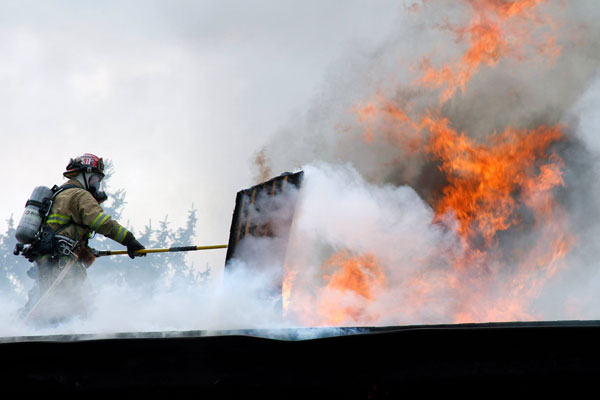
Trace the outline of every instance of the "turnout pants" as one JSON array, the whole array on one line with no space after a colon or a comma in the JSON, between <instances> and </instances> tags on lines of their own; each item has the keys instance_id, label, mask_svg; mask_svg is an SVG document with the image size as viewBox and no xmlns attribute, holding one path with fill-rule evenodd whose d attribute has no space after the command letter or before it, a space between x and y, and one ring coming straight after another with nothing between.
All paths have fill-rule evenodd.
<instances>
[{"instance_id":1,"label":"turnout pants","mask_svg":"<svg viewBox=\"0 0 600 400\"><path fill-rule=\"evenodd\" d=\"M83 292L83 288L87 275L86 267L78 260L73 262L74 258L67 256L49 257L51 256L42 256L36 260L39 283L39 302L31 316L35 321L43 323L59 323L73 317L82 316L86 315L86 306ZM58 280L62 272L68 269L60 281L56 281ZM69 269L68 264L72 264Z\"/></svg>"}]
</instances>

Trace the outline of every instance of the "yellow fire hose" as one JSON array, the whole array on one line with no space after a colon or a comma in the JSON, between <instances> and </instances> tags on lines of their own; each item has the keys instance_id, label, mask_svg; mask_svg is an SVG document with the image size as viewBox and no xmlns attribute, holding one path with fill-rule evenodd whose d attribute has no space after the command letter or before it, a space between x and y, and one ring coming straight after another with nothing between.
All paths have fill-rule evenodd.
<instances>
[{"instance_id":1,"label":"yellow fire hose","mask_svg":"<svg viewBox=\"0 0 600 400\"><path fill-rule=\"evenodd\" d=\"M175 252L188 251L205 250L227 248L227 245L212 245L208 246L188 246L167 248L155 249L145 249L137 251L137 253L145 254L152 253ZM117 255L121 255L128 254L127 250L107 251L101 251L95 250L93 255L97 257L104 256Z\"/></svg>"}]
</instances>

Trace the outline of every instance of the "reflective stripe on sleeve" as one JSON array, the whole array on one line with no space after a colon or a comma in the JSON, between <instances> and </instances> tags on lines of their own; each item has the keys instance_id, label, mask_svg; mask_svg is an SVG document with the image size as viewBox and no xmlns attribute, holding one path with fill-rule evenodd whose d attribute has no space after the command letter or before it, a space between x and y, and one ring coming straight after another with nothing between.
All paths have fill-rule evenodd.
<instances>
[{"instance_id":1,"label":"reflective stripe on sleeve","mask_svg":"<svg viewBox=\"0 0 600 400\"><path fill-rule=\"evenodd\" d=\"M90 228L95 231L97 231L110 217L111 216L102 212L98 214L98 215L93 221L90 225Z\"/></svg>"},{"instance_id":2,"label":"reflective stripe on sleeve","mask_svg":"<svg viewBox=\"0 0 600 400\"><path fill-rule=\"evenodd\" d=\"M62 225L68 224L71 221L70 217L59 214L53 214L48 216L47 223L52 223Z\"/></svg>"},{"instance_id":3,"label":"reflective stripe on sleeve","mask_svg":"<svg viewBox=\"0 0 600 400\"><path fill-rule=\"evenodd\" d=\"M128 232L125 228L121 226L118 231L116 236L115 239L117 242L122 243L125 238L125 237Z\"/></svg>"}]
</instances>

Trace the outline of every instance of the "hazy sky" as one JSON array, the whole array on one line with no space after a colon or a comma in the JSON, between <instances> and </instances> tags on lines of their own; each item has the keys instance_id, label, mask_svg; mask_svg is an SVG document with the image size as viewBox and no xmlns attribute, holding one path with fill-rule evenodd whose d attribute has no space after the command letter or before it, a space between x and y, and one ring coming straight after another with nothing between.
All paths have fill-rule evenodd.
<instances>
[{"instance_id":1,"label":"hazy sky","mask_svg":"<svg viewBox=\"0 0 600 400\"><path fill-rule=\"evenodd\" d=\"M18 223L25 202L35 186L63 183L62 173L70 157L89 152L113 161L115 172L109 188L125 188L128 202L120 222L140 231L151 219L155 225L167 215L174 228L183 225L192 203L198 211L197 245L227 243L236 192L255 183L251 162L259 148L295 113L303 112L318 93L330 65L355 48L382 40L406 8L406 1L252 1L192 0L66 1L0 1L0 118L2 187L0 225L2 232L11 213ZM225 252L192 255L202 265L209 259L214 268L224 261Z\"/></svg>"}]
</instances>

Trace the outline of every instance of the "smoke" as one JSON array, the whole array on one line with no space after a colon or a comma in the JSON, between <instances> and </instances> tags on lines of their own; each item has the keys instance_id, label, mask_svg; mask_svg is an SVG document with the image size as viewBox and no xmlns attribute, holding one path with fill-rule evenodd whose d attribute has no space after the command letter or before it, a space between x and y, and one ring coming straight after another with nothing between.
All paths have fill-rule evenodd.
<instances>
[{"instance_id":1,"label":"smoke","mask_svg":"<svg viewBox=\"0 0 600 400\"><path fill-rule=\"evenodd\" d=\"M583 141L588 149L596 155L600 154L600 139L596 133L600 127L600 100L600 72L597 72L595 76L584 93L579 97L570 111L570 115L573 120L573 124L577 124L575 131L576 135Z\"/></svg>"},{"instance_id":2,"label":"smoke","mask_svg":"<svg viewBox=\"0 0 600 400\"><path fill-rule=\"evenodd\" d=\"M260 150L260 170L282 171L304 166L307 176L301 202L302 213L295 218L296 242L288 255L289 283L292 289L287 316L316 324L440 323L466 321L597 318L599 310L597 262L600 214L596 200L600 194L598 163L600 32L597 22L600 12L595 1L499 2L498 1L416 2L410 13L403 14L388 40L372 48L361 48L343 56L331 69L322 90L305 114L295 116ZM431 156L431 132L420 123L426 116L448 121L449 126L472 144L485 143L490 135L511 130L530 130L524 137L533 137L539 127L560 126L564 137L547 149L562 172L553 189L544 189L526 201L549 205L550 213L527 210L531 204L520 204L515 212L520 227L497 232L488 242L470 237L464 243L452 214L436 221L433 209L449 182L439 160ZM487 37L480 30L488 27L487 6L501 26L499 42L476 48L474 41ZM526 11L518 17L507 18L511 4L521 3ZM339 285L341 271L348 270L348 281L343 289ZM467 76L462 85L452 80ZM522 197L523 186L513 195ZM559 248L552 256L551 246Z\"/></svg>"},{"instance_id":3,"label":"smoke","mask_svg":"<svg viewBox=\"0 0 600 400\"><path fill-rule=\"evenodd\" d=\"M303 167L305 176L287 255L287 266L293 275L290 309L286 317L311 325L378 325L406 323L445 322L441 316L449 314L446 309L454 307L450 300L441 310L438 306L450 293L443 289L422 300L427 304L411 310L406 305L409 298L424 288L410 286L416 276L426 273L432 278L448 269L447 260L461 253L462 245L450 222L447 226L433 224L433 211L410 186L377 185L366 182L352 166L320 163ZM349 251L349 257L365 254L350 273L354 275L342 290L326 286L339 265L334 265L331 271L324 271L325 261L340 251ZM331 313L338 311L347 313L350 309L349 318L331 319ZM375 279L379 273L382 279L379 283ZM361 283L368 285L360 292ZM370 271L366 267L368 262L371 266Z\"/></svg>"},{"instance_id":4,"label":"smoke","mask_svg":"<svg viewBox=\"0 0 600 400\"><path fill-rule=\"evenodd\" d=\"M566 260L568 266L555 283L545 289L538 304L547 315L560 318L598 319L600 312L600 299L597 294L600 288L600 274L598 256L600 249L600 204L597 200L600 195L600 148L598 144L598 133L600 129L600 75L597 73L584 92L570 108L563 119L570 128L573 136L572 141L563 151L566 162L565 180L569 184L562 200L569 214L570 224L578 236L577 246L569 254Z\"/></svg>"},{"instance_id":5,"label":"smoke","mask_svg":"<svg viewBox=\"0 0 600 400\"><path fill-rule=\"evenodd\" d=\"M600 224L594 215L585 228L574 212L572 224L577 228L579 243L564 259L551 268L552 263L538 265L539 270L528 270L515 259L503 257L483 257L483 253L473 254L473 250L459 233L459 224L453 215L446 215L442 221L436 221L434 210L408 185L370 184L350 164L336 165L317 163L303 167L305 178L297 208L286 260L287 276L291 288L285 318L300 326L373 326L528 320L597 319L600 308L600 299L597 295L600 284L597 257ZM513 232L510 238L502 238L500 252L512 254L511 250L538 246L538 239L548 227L543 225L524 232ZM597 191L600 180L589 181ZM597 208L588 204L586 211ZM457 268L457 261L465 264Z\"/></svg>"},{"instance_id":6,"label":"smoke","mask_svg":"<svg viewBox=\"0 0 600 400\"><path fill-rule=\"evenodd\" d=\"M390 106L417 116L432 109L449 119L456 130L478 139L507 128L530 128L543 123L551 125L562 121L568 111L587 88L600 64L600 30L596 22L599 12L595 1L561 2L543 2L536 9L545 21L527 20L518 27L530 30L523 33L525 44L513 50L509 49L487 64L481 63L463 91L459 88L453 96L440 104L440 95L445 87L435 88L414 84L424 76L423 62L440 67L445 63L459 61L469 44L466 33L460 34L457 27L468 25L475 1L437 1L416 3L418 11L400 15L394 32L390 33L388 40L370 48L358 48L343 56L332 66L323 86L311 107L302 115L295 115L261 150L260 166L264 170L266 158L272 171L286 171L315 161L350 162L367 180L379 183L409 184L425 197L430 190L428 175L436 169L425 157L416 157L394 142L394 137L404 127L396 121L381 117L370 126L357 118L357 110L369 103L382 108ZM547 57L542 52L542 47L551 38L555 38L560 55ZM367 145L362 138L369 129L377 133Z\"/></svg>"},{"instance_id":7,"label":"smoke","mask_svg":"<svg viewBox=\"0 0 600 400\"><path fill-rule=\"evenodd\" d=\"M255 154L256 180L263 180L272 173L303 168L306 175L299 197L290 239L249 237L241 244L239 256L226 270L222 280L198 287L179 282L152 290L109 284L96 289L88 317L41 329L19 323L15 316L19 304L10 299L2 300L0 336L59 334L109 335L118 332L264 330L317 326L354 326L529 319L597 319L600 310L598 261L600 232L598 200L600 196L600 74L600 11L596 0L536 2L536 9L510 27L511 41L487 62L478 63L467 83L442 100L450 86L419 83L429 67L439 70L448 61L450 70L469 48L468 32L460 27L468 26L474 9L485 4L508 4L512 2L443 0L416 2L402 13L388 39L373 46L363 43L351 49L332 65L312 105L304 113L295 115ZM414 151L426 143L430 132L412 128L409 121L418 121L429 112L448 120L452 128L477 143L508 128L533 129L541 125L564 127L565 138L551 148L564 162L561 168L564 185L552 189L569 220L565 222L553 214L555 226L522 210L519 215L526 223L522 230L512 229L498 236L494 249L474 246L460 234L460 221L450 213L440 217L433 209L441 188L448 183L437 162L426 151ZM524 269L514 256L536 246L557 229L576 237L558 261L525 262L536 267ZM286 263L269 258L287 243ZM283 294L273 294L274 282L283 281ZM523 33L523 43L517 41L516 33Z\"/></svg>"},{"instance_id":8,"label":"smoke","mask_svg":"<svg viewBox=\"0 0 600 400\"><path fill-rule=\"evenodd\" d=\"M0 328L0 336L90 335L104 337L126 332L162 332L203 331L204 335L216 330L220 332L244 329L278 329L291 327L277 312L276 299L269 295L274 277L264 270L259 273L237 261L234 270L226 270L221 282L210 281L202 285L194 285L187 282L172 282L168 285L162 285L151 290L146 286L133 287L125 284L106 284L94 289L87 288L88 302L88 314L84 317L76 317L54 325L36 324L35 321L24 323L19 319L18 310L23 304L14 299L3 299L0 314L0 318L3 322Z\"/></svg>"}]
</instances>

